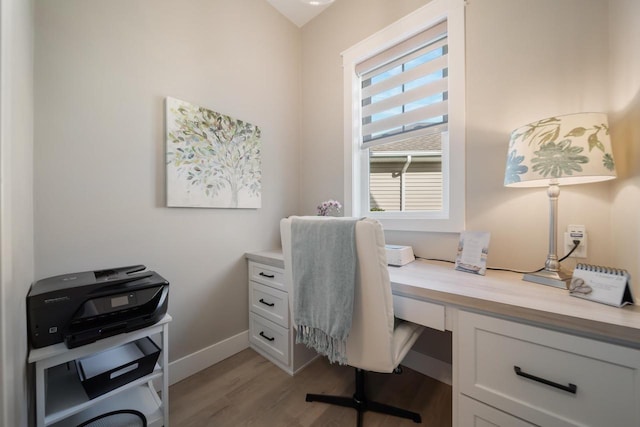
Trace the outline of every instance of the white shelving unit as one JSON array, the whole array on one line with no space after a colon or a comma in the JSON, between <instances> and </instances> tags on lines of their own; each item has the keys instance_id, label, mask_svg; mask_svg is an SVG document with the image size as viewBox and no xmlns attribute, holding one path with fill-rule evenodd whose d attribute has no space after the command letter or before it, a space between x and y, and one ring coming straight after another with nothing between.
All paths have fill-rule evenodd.
<instances>
[{"instance_id":1,"label":"white shelving unit","mask_svg":"<svg viewBox=\"0 0 640 427\"><path fill-rule=\"evenodd\" d=\"M95 416L118 409L135 409L145 414L149 427L168 427L168 341L168 323L173 319L167 314L157 323L149 327L103 339L80 347L69 349L62 343L38 349L30 349L28 363L35 363L36 415L36 427L52 426L57 427L76 426L80 423ZM89 399L78 377L73 361L147 337L159 336L160 356L153 372L93 399ZM160 396L156 391L153 383L155 379L161 383Z\"/></svg>"}]
</instances>

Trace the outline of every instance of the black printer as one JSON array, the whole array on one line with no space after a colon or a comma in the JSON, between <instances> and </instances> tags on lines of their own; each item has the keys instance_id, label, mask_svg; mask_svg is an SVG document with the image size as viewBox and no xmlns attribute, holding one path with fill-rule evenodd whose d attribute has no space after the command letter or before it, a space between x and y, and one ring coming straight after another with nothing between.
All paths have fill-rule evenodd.
<instances>
[{"instance_id":1,"label":"black printer","mask_svg":"<svg viewBox=\"0 0 640 427\"><path fill-rule=\"evenodd\" d=\"M146 271L144 264L103 270L74 273L42 279L33 283L27 297L26 304L30 344L34 348L44 347L64 341L69 348L87 344L103 338L149 326L159 321L166 314L168 303L169 282L154 271Z\"/></svg>"}]
</instances>

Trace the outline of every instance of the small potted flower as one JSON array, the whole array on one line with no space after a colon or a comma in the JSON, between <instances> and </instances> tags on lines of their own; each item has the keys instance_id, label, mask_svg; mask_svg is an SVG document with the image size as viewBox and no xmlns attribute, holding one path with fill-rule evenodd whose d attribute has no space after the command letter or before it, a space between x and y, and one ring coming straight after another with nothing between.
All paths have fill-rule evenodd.
<instances>
[{"instance_id":1,"label":"small potted flower","mask_svg":"<svg viewBox=\"0 0 640 427\"><path fill-rule=\"evenodd\" d=\"M333 200L328 200L323 202L317 206L317 212L318 216L338 216L342 207L339 201Z\"/></svg>"}]
</instances>

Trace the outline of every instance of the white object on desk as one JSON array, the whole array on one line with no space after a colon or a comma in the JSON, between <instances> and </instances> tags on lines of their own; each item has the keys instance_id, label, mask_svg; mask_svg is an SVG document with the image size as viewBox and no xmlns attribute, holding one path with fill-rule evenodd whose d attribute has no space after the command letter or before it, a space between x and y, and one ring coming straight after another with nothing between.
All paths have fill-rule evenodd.
<instances>
[{"instance_id":1,"label":"white object on desk","mask_svg":"<svg viewBox=\"0 0 640 427\"><path fill-rule=\"evenodd\" d=\"M407 264L415 260L415 257L411 246L390 245L386 244L385 247L387 260L387 264L393 266L402 266Z\"/></svg>"}]
</instances>

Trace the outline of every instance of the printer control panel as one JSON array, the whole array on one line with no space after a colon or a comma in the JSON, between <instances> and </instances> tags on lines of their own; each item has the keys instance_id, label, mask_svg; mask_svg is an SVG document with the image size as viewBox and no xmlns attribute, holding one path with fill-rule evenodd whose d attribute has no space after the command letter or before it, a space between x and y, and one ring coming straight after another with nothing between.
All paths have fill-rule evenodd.
<instances>
[{"instance_id":1,"label":"printer control panel","mask_svg":"<svg viewBox=\"0 0 640 427\"><path fill-rule=\"evenodd\" d=\"M125 293L125 294L113 296L105 297L101 299L104 305L103 309L103 313L114 310L118 310L128 306L136 304L136 293Z\"/></svg>"},{"instance_id":2,"label":"printer control panel","mask_svg":"<svg viewBox=\"0 0 640 427\"><path fill-rule=\"evenodd\" d=\"M133 294L128 294L126 295L122 295L110 298L111 300L111 308L118 308L129 305L134 304L135 304L135 295Z\"/></svg>"}]
</instances>

